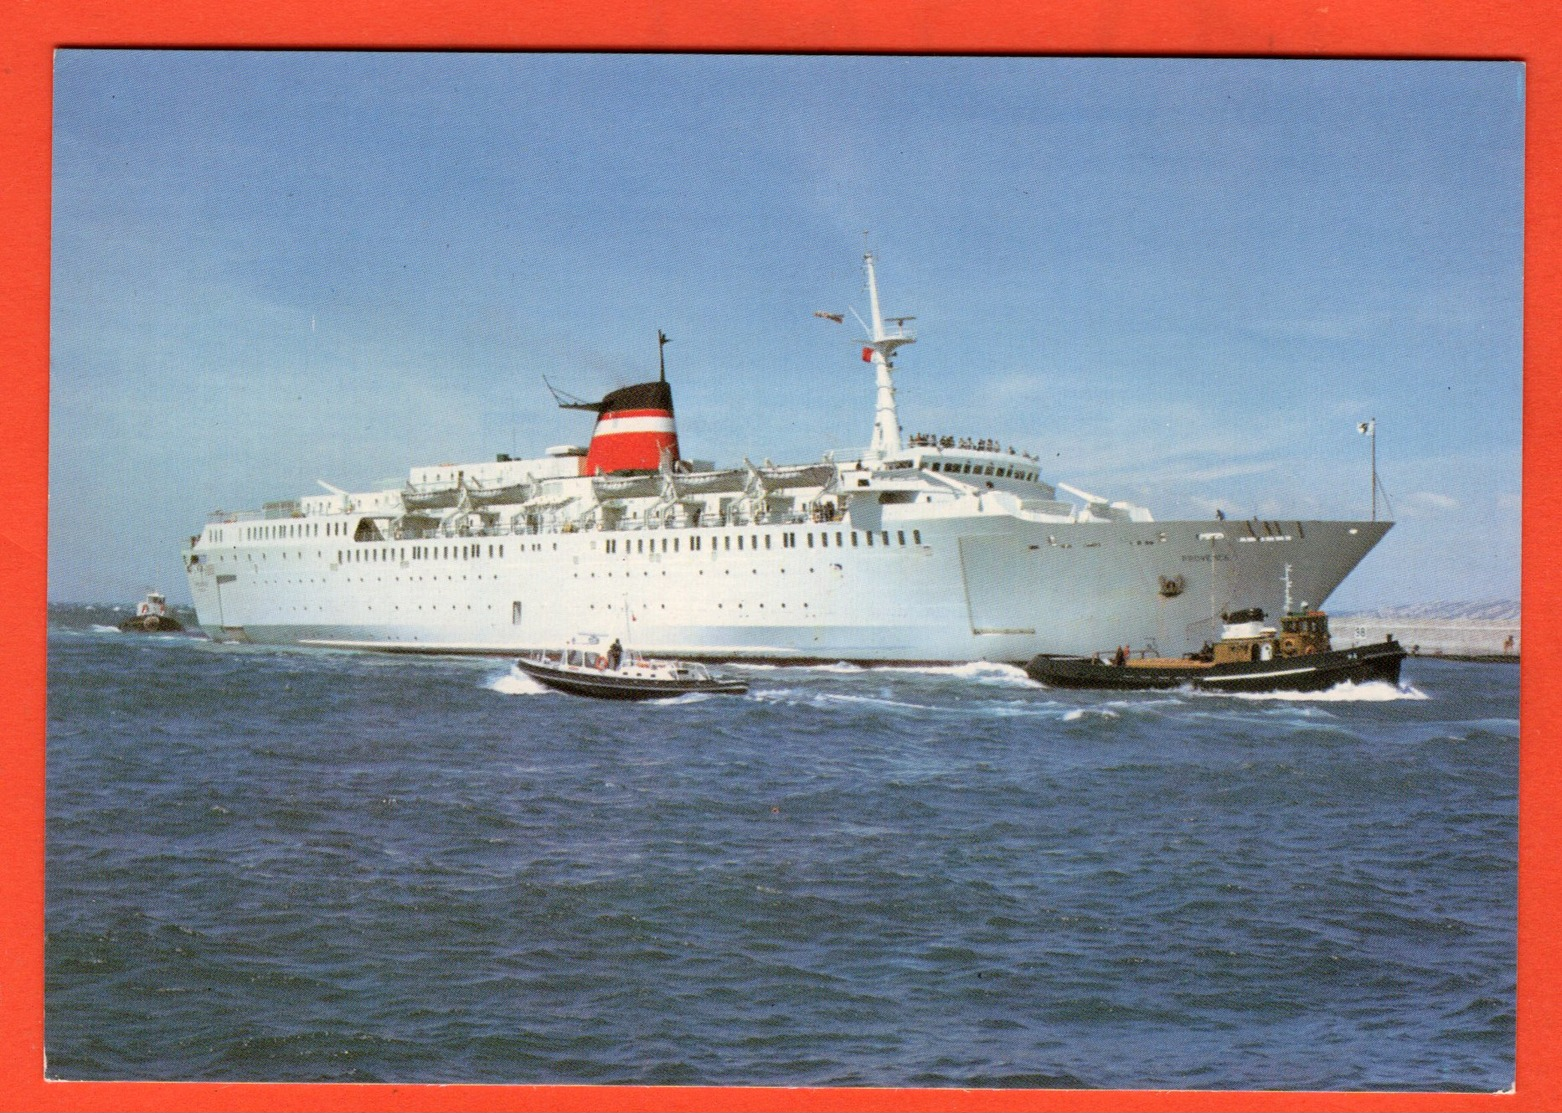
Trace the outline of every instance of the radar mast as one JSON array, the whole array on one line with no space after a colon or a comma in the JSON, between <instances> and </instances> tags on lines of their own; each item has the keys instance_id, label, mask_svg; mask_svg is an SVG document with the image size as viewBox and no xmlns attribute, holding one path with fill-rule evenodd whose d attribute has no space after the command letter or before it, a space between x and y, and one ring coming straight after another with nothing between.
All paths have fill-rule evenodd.
<instances>
[{"instance_id":1,"label":"radar mast","mask_svg":"<svg viewBox=\"0 0 1562 1113\"><path fill-rule=\"evenodd\" d=\"M915 342L915 334L904 325L915 318L909 316L888 318L894 326L887 329L881 312L875 272L875 256L868 251L864 257L870 303L870 335L863 350L863 358L875 364L877 392L875 420L870 450L872 456L880 460L902 449L901 431L898 419L893 381L893 357L896 350L903 345Z\"/></svg>"}]
</instances>

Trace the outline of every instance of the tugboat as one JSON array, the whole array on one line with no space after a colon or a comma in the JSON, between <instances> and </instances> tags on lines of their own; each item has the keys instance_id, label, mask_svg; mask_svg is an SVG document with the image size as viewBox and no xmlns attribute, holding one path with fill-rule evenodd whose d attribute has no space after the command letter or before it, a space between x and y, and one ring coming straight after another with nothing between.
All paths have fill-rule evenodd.
<instances>
[{"instance_id":1,"label":"tugboat","mask_svg":"<svg viewBox=\"0 0 1562 1113\"><path fill-rule=\"evenodd\" d=\"M516 666L543 685L571 694L605 699L638 700L665 698L693 692L716 694L744 694L748 689L747 682L713 675L701 664L685 661L647 658L636 652L624 650L617 639L604 649L602 636L587 634L571 639L562 650L542 652L516 660Z\"/></svg>"},{"instance_id":2,"label":"tugboat","mask_svg":"<svg viewBox=\"0 0 1562 1113\"><path fill-rule=\"evenodd\" d=\"M117 625L122 632L148 633L182 632L184 628L182 624L168 612L165 596L158 591L151 591L137 606L135 615L122 621Z\"/></svg>"},{"instance_id":3,"label":"tugboat","mask_svg":"<svg viewBox=\"0 0 1562 1113\"><path fill-rule=\"evenodd\" d=\"M1053 687L1119 690L1172 689L1186 686L1216 692L1322 691L1344 681L1359 683L1378 680L1397 685L1406 650L1390 635L1382 642L1337 651L1331 646L1326 613L1305 607L1291 612L1287 574L1287 610L1278 629L1264 624L1265 613L1256 607L1223 614L1222 639L1182 658L1133 658L1126 648L1089 657L1036 656L1024 667L1031 678Z\"/></svg>"}]
</instances>

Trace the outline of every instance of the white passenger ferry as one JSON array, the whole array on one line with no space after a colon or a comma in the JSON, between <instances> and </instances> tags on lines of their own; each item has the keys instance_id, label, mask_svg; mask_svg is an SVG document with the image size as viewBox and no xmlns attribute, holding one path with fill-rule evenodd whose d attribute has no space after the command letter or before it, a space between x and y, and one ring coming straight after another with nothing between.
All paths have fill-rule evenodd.
<instances>
[{"instance_id":1,"label":"white passenger ferry","mask_svg":"<svg viewBox=\"0 0 1562 1113\"><path fill-rule=\"evenodd\" d=\"M1284 565L1299 596L1320 605L1391 527L1387 521L1156 521L1147 509L1047 481L1034 456L985 440L901 432L892 377L897 350L915 341L906 318L881 315L873 255L864 257L870 305L861 355L876 370L877 404L870 447L801 464L717 468L681 455L667 376L611 392L599 402L561 400L562 407L596 414L588 446L559 445L537 458L412 468L403 487L353 493L320 483L327 493L268 503L258 512L216 514L182 552L201 627L215 639L406 652L519 655L559 645L580 628L627 629L642 653L712 660L903 662L1027 661L1037 654L1083 654L1123 642L1176 656L1219 636L1220 613L1240 605L1278 611Z\"/></svg>"}]
</instances>

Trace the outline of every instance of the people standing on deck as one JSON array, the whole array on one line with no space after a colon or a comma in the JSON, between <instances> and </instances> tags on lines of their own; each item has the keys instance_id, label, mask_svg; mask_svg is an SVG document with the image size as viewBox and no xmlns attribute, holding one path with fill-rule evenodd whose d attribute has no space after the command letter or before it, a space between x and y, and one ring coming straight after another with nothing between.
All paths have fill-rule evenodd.
<instances>
[{"instance_id":1,"label":"people standing on deck","mask_svg":"<svg viewBox=\"0 0 1562 1113\"><path fill-rule=\"evenodd\" d=\"M616 671L619 667L622 660L623 650L621 643L616 637L609 649L607 656L607 668L612 671Z\"/></svg>"}]
</instances>

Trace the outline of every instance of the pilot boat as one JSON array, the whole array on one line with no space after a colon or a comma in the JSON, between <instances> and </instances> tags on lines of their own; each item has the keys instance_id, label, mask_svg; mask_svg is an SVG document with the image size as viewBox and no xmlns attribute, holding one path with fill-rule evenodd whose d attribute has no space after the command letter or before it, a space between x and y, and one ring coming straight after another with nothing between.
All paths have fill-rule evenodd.
<instances>
[{"instance_id":1,"label":"pilot boat","mask_svg":"<svg viewBox=\"0 0 1562 1113\"><path fill-rule=\"evenodd\" d=\"M621 700L642 700L664 698L695 692L713 694L744 694L749 686L743 681L712 674L703 664L679 660L648 658L637 652L624 650L616 639L608 646L603 636L587 634L572 639L561 649L541 652L518 659L515 665L529 676L548 687L574 695Z\"/></svg>"},{"instance_id":2,"label":"pilot boat","mask_svg":"<svg viewBox=\"0 0 1562 1113\"><path fill-rule=\"evenodd\" d=\"M1383 642L1343 649L1332 649L1326 613L1305 607L1291 611L1287 583L1287 610L1277 627L1266 625L1264 610L1254 607L1224 614L1221 639L1181 658L1134 656L1128 648L1086 657L1036 656L1024 667L1031 678L1052 687L1118 690L1174 689L1186 686L1207 691L1253 693L1284 691L1323 691L1345 681L1356 683L1379 681L1397 684L1406 651L1390 634Z\"/></svg>"}]
</instances>

